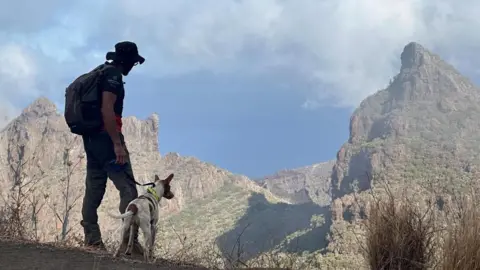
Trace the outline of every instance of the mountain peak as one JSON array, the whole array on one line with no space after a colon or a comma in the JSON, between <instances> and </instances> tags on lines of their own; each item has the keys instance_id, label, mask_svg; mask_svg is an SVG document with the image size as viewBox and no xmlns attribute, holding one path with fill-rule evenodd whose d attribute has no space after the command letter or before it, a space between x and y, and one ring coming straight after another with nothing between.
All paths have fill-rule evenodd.
<instances>
[{"instance_id":1,"label":"mountain peak","mask_svg":"<svg viewBox=\"0 0 480 270\"><path fill-rule=\"evenodd\" d=\"M147 119L147 120L151 125L153 130L158 133L159 125L159 115L156 113L152 113Z\"/></svg>"},{"instance_id":2,"label":"mountain peak","mask_svg":"<svg viewBox=\"0 0 480 270\"><path fill-rule=\"evenodd\" d=\"M39 97L31 103L28 107L23 110L23 114L27 114L46 115L53 114L57 113L57 108L55 104L47 98L45 97Z\"/></svg>"},{"instance_id":3,"label":"mountain peak","mask_svg":"<svg viewBox=\"0 0 480 270\"><path fill-rule=\"evenodd\" d=\"M425 56L431 54L431 53L418 43L414 42L410 42L405 46L403 51L401 55L401 63L402 65L401 69L409 69L421 66L427 60Z\"/></svg>"}]
</instances>

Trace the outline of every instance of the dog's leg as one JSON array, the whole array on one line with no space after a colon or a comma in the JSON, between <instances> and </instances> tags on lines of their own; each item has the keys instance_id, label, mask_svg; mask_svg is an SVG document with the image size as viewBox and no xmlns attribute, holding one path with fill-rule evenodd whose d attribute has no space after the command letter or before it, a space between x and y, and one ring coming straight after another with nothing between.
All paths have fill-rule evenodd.
<instances>
[{"instance_id":1,"label":"dog's leg","mask_svg":"<svg viewBox=\"0 0 480 270\"><path fill-rule=\"evenodd\" d=\"M153 259L153 251L155 246L155 242L157 230L155 222L152 224L151 225L151 237L150 250L149 252L152 259Z\"/></svg>"},{"instance_id":2,"label":"dog's leg","mask_svg":"<svg viewBox=\"0 0 480 270\"><path fill-rule=\"evenodd\" d=\"M143 232L145 242L144 246L145 246L144 254L144 258L146 262L149 262L150 261L151 253L150 255L151 248L151 244L150 246L151 240L151 233L150 224L148 221L144 220L142 220L142 222L140 225L141 228Z\"/></svg>"},{"instance_id":3,"label":"dog's leg","mask_svg":"<svg viewBox=\"0 0 480 270\"><path fill-rule=\"evenodd\" d=\"M123 221L120 234L121 234L120 240L120 244L116 251L114 255L114 257L118 257L121 249L122 247L122 242L126 232L129 228L129 227L128 223L124 222Z\"/></svg>"},{"instance_id":4,"label":"dog's leg","mask_svg":"<svg viewBox=\"0 0 480 270\"><path fill-rule=\"evenodd\" d=\"M125 253L127 255L131 255L133 246L133 239L134 237L133 232L135 224L131 224L129 228L130 229L130 233L128 242L127 247Z\"/></svg>"}]
</instances>

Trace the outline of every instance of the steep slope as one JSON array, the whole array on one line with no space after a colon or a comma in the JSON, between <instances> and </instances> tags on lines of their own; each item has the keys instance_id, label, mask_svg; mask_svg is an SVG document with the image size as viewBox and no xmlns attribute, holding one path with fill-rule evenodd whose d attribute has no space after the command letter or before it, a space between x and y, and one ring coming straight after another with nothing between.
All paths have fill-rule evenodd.
<instances>
[{"instance_id":1,"label":"steep slope","mask_svg":"<svg viewBox=\"0 0 480 270\"><path fill-rule=\"evenodd\" d=\"M337 160L332 173L332 213L335 221L332 229L333 239L332 249L341 252L359 252L358 243L351 234L354 229L347 221L360 216L360 209L351 193L357 188L362 191L378 186L380 181L386 181L393 189L407 187L410 194L415 194L419 202L428 197L441 197L469 186L474 181L476 168L479 163L480 137L478 130L480 126L480 90L437 55L432 53L417 43L408 43L401 54L401 68L399 74L395 76L388 87L365 99L352 115L350 125L350 138L338 151ZM343 232L342 239L334 237L339 231Z\"/></svg>"},{"instance_id":2,"label":"steep slope","mask_svg":"<svg viewBox=\"0 0 480 270\"><path fill-rule=\"evenodd\" d=\"M330 194L331 176L332 170L335 160L334 160L294 169L283 170L278 172L273 175L265 177L257 182L275 195L284 198L288 198L290 202L297 204L312 202L312 201L322 206L329 205L331 198Z\"/></svg>"},{"instance_id":3,"label":"steep slope","mask_svg":"<svg viewBox=\"0 0 480 270\"><path fill-rule=\"evenodd\" d=\"M319 216L328 215L328 209L311 202L293 206L288 198L284 199L261 187L256 183L244 176L239 176L205 163L192 157L183 157L175 153L169 153L163 157L166 173L175 172L182 176L183 182L188 183L188 187L184 192L193 192L199 189L210 196L199 197L194 194L184 194L186 198L190 198L190 202L185 202L182 210L161 218L159 227L160 233L158 247L161 253L171 254L188 248L190 252L210 252L214 249L226 256L237 256L238 254L229 254L238 240L239 234L243 234L243 257L251 259L280 245L288 238L294 239L301 235L301 231L312 230L311 220ZM301 239L295 243L298 250L313 249L322 245L318 240L313 243ZM223 178L215 177L214 174L223 175ZM212 189L212 185L222 187L217 189ZM327 223L324 229L329 228Z\"/></svg>"}]
</instances>

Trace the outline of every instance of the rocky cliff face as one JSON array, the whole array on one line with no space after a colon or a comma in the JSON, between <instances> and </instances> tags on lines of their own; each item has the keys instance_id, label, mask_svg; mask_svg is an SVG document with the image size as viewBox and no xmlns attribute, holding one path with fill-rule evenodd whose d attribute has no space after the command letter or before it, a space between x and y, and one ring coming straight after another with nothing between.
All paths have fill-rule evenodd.
<instances>
[{"instance_id":1,"label":"rocky cliff face","mask_svg":"<svg viewBox=\"0 0 480 270\"><path fill-rule=\"evenodd\" d=\"M378 169L394 168L399 169L398 165L407 161L412 163L413 159L422 159L426 162L443 164L478 163L478 142L480 138L477 131L480 126L478 119L480 115L480 91L466 78L461 75L450 65L442 61L440 57L430 52L417 43L409 43L401 54L402 64L399 74L394 78L389 87L364 100L351 117L349 141L338 151L337 160L332 177L334 198L340 197L351 192L350 184L357 180L361 189L366 189L372 185L367 178L366 173L371 173Z\"/></svg>"},{"instance_id":2,"label":"rocky cliff face","mask_svg":"<svg viewBox=\"0 0 480 270\"><path fill-rule=\"evenodd\" d=\"M325 206L330 204L331 197L330 194L331 176L332 170L335 160L325 162L299 168L279 171L273 175L265 177L264 179L258 181L260 185L280 197L288 199L291 203L300 204L310 202L314 202L321 206Z\"/></svg>"},{"instance_id":3,"label":"rocky cliff face","mask_svg":"<svg viewBox=\"0 0 480 270\"><path fill-rule=\"evenodd\" d=\"M408 43L401 54L401 68L388 87L365 99L352 115L350 123L350 138L338 152L332 175L332 211L334 222L332 231L342 231L344 235L339 238L333 237L334 249L348 253L355 247L355 238L351 237L352 243L348 243L346 235L357 228L351 217L358 217L360 210L352 194L354 190L363 191L379 186L377 180L386 181L392 188L408 187L408 191L416 195L419 202L431 195L442 196L471 185L476 178L477 169L479 164L480 136L478 132L480 125L480 90L441 58L417 43Z\"/></svg>"}]
</instances>

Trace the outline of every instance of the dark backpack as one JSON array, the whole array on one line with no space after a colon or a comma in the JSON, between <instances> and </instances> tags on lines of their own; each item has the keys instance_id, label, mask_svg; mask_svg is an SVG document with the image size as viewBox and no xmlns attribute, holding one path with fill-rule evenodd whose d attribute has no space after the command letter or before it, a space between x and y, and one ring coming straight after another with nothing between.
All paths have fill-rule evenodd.
<instances>
[{"instance_id":1,"label":"dark backpack","mask_svg":"<svg viewBox=\"0 0 480 270\"><path fill-rule=\"evenodd\" d=\"M65 106L64 115L66 122L72 133L80 135L85 135L91 133L100 131L103 125L103 120L101 111L102 97L102 93L99 89L99 86L103 78L107 65L103 65L98 67L95 69L76 78L66 89L65 94Z\"/></svg>"}]
</instances>

